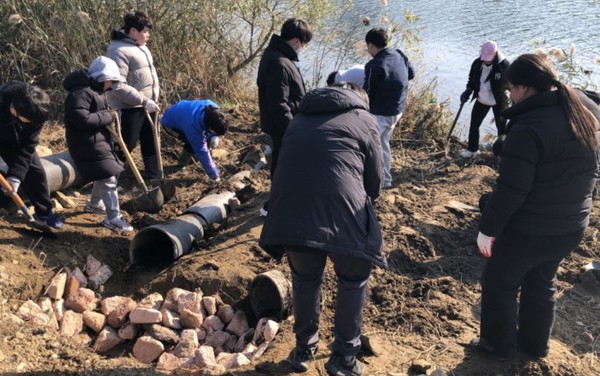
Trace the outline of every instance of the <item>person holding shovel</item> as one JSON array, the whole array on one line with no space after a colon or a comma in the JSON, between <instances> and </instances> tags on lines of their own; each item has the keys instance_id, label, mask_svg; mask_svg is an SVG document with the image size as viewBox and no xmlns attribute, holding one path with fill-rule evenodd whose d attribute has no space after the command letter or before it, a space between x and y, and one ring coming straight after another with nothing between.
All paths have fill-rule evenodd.
<instances>
[{"instance_id":1,"label":"person holding shovel","mask_svg":"<svg viewBox=\"0 0 600 376\"><path fill-rule=\"evenodd\" d=\"M7 179L11 186L13 192L18 192L21 188L31 201L35 210L34 219L42 224L56 229L60 228L65 224L52 211L52 204L45 171L36 150L43 125L47 119L50 109L50 99L46 92L39 87L20 82L10 82L0 87L0 156L8 166ZM4 192L7 196L0 200L0 207L10 203L8 196L9 192Z\"/></svg>"},{"instance_id":2,"label":"person holding shovel","mask_svg":"<svg viewBox=\"0 0 600 376\"><path fill-rule=\"evenodd\" d=\"M220 173L213 160L209 149L216 147L219 141L219 136L226 134L228 127L228 122L216 103L210 100L204 99L199 99L195 100L182 100L169 107L164 113L161 119L161 123L164 127L177 133L177 136L184 145L183 147L185 152L195 155L196 159L200 162L209 178L216 182L220 182Z\"/></svg>"},{"instance_id":3,"label":"person holding shovel","mask_svg":"<svg viewBox=\"0 0 600 376\"><path fill-rule=\"evenodd\" d=\"M133 227L124 219L120 212L117 184L117 177L124 169L124 163L117 157L109 128L114 120L114 113L109 107L104 93L110 90L113 85L122 79L115 61L102 56L95 59L88 69L79 69L67 75L63 82L64 88L69 92L65 101L65 113L64 118L66 129L66 138L69 151L81 176L84 181L94 181L90 200L85 203L85 212L105 215L102 225L112 230L128 232L133 231Z\"/></svg>"},{"instance_id":4,"label":"person holding shovel","mask_svg":"<svg viewBox=\"0 0 600 376\"><path fill-rule=\"evenodd\" d=\"M482 44L479 58L475 59L471 66L466 89L460 96L461 103L465 103L471 98L472 100L476 99L472 109L468 142L468 147L460 152L461 158L471 158L479 153L479 129L485 117L491 108L493 112L499 138L502 138L505 133L506 127L506 120L500 113L508 107L508 96L504 87L504 81L505 73L510 63L498 50L496 42L492 41L487 41Z\"/></svg>"},{"instance_id":5,"label":"person holding shovel","mask_svg":"<svg viewBox=\"0 0 600 376\"><path fill-rule=\"evenodd\" d=\"M114 109L120 110L122 129L122 135L129 151L133 150L139 141L145 169L145 177L152 180L161 179L156 154L156 147L153 132L153 126L146 114L146 110L154 119L160 108L157 103L159 96L159 82L152 56L146 44L149 40L153 24L152 19L143 12L127 13L124 18L124 28L113 31L106 55L117 63L122 79L108 94L110 106ZM120 154L121 159L125 158Z\"/></svg>"}]
</instances>

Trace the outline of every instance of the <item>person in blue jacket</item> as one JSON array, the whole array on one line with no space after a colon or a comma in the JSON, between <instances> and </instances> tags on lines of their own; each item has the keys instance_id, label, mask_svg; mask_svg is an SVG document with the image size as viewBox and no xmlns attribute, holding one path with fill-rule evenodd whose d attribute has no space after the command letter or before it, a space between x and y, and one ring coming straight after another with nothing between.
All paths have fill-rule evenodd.
<instances>
[{"instance_id":1,"label":"person in blue jacket","mask_svg":"<svg viewBox=\"0 0 600 376\"><path fill-rule=\"evenodd\" d=\"M175 131L180 139L184 144L184 150L189 153L193 153L198 161L201 163L208 176L214 181L220 181L220 173L211 156L209 148L209 144L213 146L218 144L218 136L224 135L228 129L228 124L223 113L219 110L219 106L211 100L199 99L197 100L182 100L169 107L164 113L161 120L162 125L166 128Z\"/></svg>"}]
</instances>

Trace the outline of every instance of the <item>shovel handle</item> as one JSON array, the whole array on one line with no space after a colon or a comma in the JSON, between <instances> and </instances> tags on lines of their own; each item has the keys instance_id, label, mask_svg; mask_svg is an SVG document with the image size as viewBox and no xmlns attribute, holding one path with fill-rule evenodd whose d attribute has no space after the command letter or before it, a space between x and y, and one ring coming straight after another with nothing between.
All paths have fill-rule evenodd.
<instances>
[{"instance_id":1,"label":"shovel handle","mask_svg":"<svg viewBox=\"0 0 600 376\"><path fill-rule=\"evenodd\" d=\"M12 190L12 187L9 182L5 179L3 175L0 174L0 184L4 190L5 190L9 193L11 198L23 213L29 220L33 220L33 217L27 208L25 204L18 194Z\"/></svg>"},{"instance_id":2,"label":"shovel handle","mask_svg":"<svg viewBox=\"0 0 600 376\"><path fill-rule=\"evenodd\" d=\"M156 155L159 172L161 179L164 179L164 173L162 160L160 140L160 136L159 123L158 119L159 113L156 113L156 119L154 120L146 108L145 111L146 116L152 127L155 144Z\"/></svg>"},{"instance_id":3,"label":"shovel handle","mask_svg":"<svg viewBox=\"0 0 600 376\"><path fill-rule=\"evenodd\" d=\"M137 181L141 184L143 188L145 193L148 193L149 191L139 171L136 166L130 153L122 137L120 119L117 113L113 111L113 116L115 120L114 123L115 124L114 128L109 124L108 128L111 133L115 138L121 149Z\"/></svg>"}]
</instances>

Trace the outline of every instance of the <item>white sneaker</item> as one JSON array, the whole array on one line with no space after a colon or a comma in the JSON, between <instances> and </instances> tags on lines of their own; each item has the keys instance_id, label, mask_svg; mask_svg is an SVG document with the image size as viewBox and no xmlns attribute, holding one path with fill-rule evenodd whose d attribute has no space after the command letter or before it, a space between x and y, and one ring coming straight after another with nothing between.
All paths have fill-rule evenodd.
<instances>
[{"instance_id":1,"label":"white sneaker","mask_svg":"<svg viewBox=\"0 0 600 376\"><path fill-rule=\"evenodd\" d=\"M461 151L459 155L463 158L471 158L475 156L480 154L480 151L478 150L474 152L465 149Z\"/></svg>"},{"instance_id":2,"label":"white sneaker","mask_svg":"<svg viewBox=\"0 0 600 376\"><path fill-rule=\"evenodd\" d=\"M261 207L259 211L260 215L260 216L265 217L268 215L268 211Z\"/></svg>"},{"instance_id":3,"label":"white sneaker","mask_svg":"<svg viewBox=\"0 0 600 376\"><path fill-rule=\"evenodd\" d=\"M91 201L87 200L84 208L84 212L88 213L97 214L106 214L106 208L103 202L101 200L99 204L99 205L96 206L91 204Z\"/></svg>"},{"instance_id":4,"label":"white sneaker","mask_svg":"<svg viewBox=\"0 0 600 376\"><path fill-rule=\"evenodd\" d=\"M115 218L108 220L107 218L103 220L102 225L112 230L127 232L129 232L133 231L133 227L121 216L120 215Z\"/></svg>"}]
</instances>

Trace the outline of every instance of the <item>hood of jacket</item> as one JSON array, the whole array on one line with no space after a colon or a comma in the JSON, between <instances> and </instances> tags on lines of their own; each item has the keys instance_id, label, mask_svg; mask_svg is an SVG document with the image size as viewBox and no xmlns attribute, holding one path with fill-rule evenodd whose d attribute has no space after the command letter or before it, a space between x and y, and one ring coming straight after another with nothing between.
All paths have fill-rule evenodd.
<instances>
[{"instance_id":1,"label":"hood of jacket","mask_svg":"<svg viewBox=\"0 0 600 376\"><path fill-rule=\"evenodd\" d=\"M277 34L273 34L269 43L268 47L273 48L285 55L290 60L298 62L299 60L297 52L284 40Z\"/></svg>"},{"instance_id":2,"label":"hood of jacket","mask_svg":"<svg viewBox=\"0 0 600 376\"><path fill-rule=\"evenodd\" d=\"M127 35L124 31L124 29L114 29L111 34L111 40L116 41L121 41L135 45L137 45L137 43Z\"/></svg>"},{"instance_id":3,"label":"hood of jacket","mask_svg":"<svg viewBox=\"0 0 600 376\"><path fill-rule=\"evenodd\" d=\"M70 91L77 87L90 87L99 91L102 91L103 83L100 83L91 78L88 74L87 69L79 69L67 75L63 81L63 86L65 90Z\"/></svg>"},{"instance_id":4,"label":"hood of jacket","mask_svg":"<svg viewBox=\"0 0 600 376\"><path fill-rule=\"evenodd\" d=\"M369 111L369 106L359 93L350 89L335 87L328 87L315 89L306 94L299 105L299 113L310 114L326 113L344 111L351 109L361 109Z\"/></svg>"}]
</instances>

